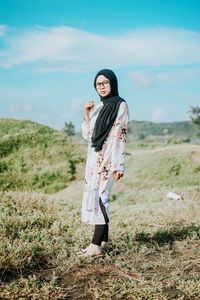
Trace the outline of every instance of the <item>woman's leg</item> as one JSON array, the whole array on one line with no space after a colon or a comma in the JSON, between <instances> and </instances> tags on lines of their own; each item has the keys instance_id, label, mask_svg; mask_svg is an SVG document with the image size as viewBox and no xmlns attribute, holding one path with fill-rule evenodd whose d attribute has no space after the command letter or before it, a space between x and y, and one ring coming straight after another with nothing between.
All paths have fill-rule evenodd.
<instances>
[{"instance_id":1,"label":"woman's leg","mask_svg":"<svg viewBox=\"0 0 200 300\"><path fill-rule=\"evenodd\" d=\"M92 244L94 244L100 246L102 242L102 241L107 242L108 240L108 232L109 228L108 223L109 223L109 219L107 215L105 207L102 202L101 198L99 198L99 201L100 207L102 211L105 221L106 224L95 225L94 234L92 240Z\"/></svg>"},{"instance_id":2,"label":"woman's leg","mask_svg":"<svg viewBox=\"0 0 200 300\"><path fill-rule=\"evenodd\" d=\"M99 225L95 225L94 233L91 243L99 246L101 245L102 241L107 241L108 239L108 224L103 224Z\"/></svg>"},{"instance_id":3,"label":"woman's leg","mask_svg":"<svg viewBox=\"0 0 200 300\"><path fill-rule=\"evenodd\" d=\"M106 211L105 207L102 202L101 198L99 198L99 203L105 220L105 224L97 224L95 225L94 234L91 243L87 248L82 250L83 255L86 256L97 256L102 254L101 249L98 247L101 246L102 242L106 243L108 240L108 226L109 220Z\"/></svg>"},{"instance_id":4,"label":"woman's leg","mask_svg":"<svg viewBox=\"0 0 200 300\"><path fill-rule=\"evenodd\" d=\"M107 224L105 224L104 235L102 241L104 242L108 242L108 237L109 229L109 225Z\"/></svg>"},{"instance_id":5,"label":"woman's leg","mask_svg":"<svg viewBox=\"0 0 200 300\"><path fill-rule=\"evenodd\" d=\"M107 215L105 207L102 202L101 198L99 198L99 204L105 220L106 225L107 224L109 223L109 219Z\"/></svg>"}]
</instances>

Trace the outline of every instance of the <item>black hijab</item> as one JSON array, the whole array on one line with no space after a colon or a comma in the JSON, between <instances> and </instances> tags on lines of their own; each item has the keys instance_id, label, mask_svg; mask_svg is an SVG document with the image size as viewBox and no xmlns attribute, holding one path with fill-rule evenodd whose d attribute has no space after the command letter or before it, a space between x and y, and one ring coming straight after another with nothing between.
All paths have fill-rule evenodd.
<instances>
[{"instance_id":1,"label":"black hijab","mask_svg":"<svg viewBox=\"0 0 200 300\"><path fill-rule=\"evenodd\" d=\"M96 88L96 82L97 78L99 75L103 75L110 81L111 91L110 95L109 95L105 97L100 97L101 101L103 102L103 106L99 113L99 114L96 120L91 140L92 140L92 147L94 147L96 152L100 151L116 119L119 107L121 103L126 101L120 97L119 98L118 89L118 83L117 78L115 74L112 70L107 69L103 69L98 72L95 77L94 82L95 90Z\"/></svg>"}]
</instances>

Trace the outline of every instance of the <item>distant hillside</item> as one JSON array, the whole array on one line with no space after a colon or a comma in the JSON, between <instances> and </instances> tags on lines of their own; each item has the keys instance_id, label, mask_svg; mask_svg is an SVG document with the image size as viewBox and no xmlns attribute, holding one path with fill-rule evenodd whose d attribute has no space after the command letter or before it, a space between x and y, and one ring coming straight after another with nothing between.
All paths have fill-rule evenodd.
<instances>
[{"instance_id":1,"label":"distant hillside","mask_svg":"<svg viewBox=\"0 0 200 300\"><path fill-rule=\"evenodd\" d=\"M38 124L30 121L24 121L9 119L0 119L0 190L20 189L50 192L54 192L67 186L70 181L75 179L76 175L76 167L84 159L81 155L80 148L71 138L60 132L43 125Z\"/></svg>"},{"instance_id":2,"label":"distant hillside","mask_svg":"<svg viewBox=\"0 0 200 300\"><path fill-rule=\"evenodd\" d=\"M187 139L194 139L197 133L197 129L195 125L190 121L177 122L165 123L156 123L144 121L131 121L129 127L129 137L130 141L135 139L140 140L148 138L150 136L170 137L175 136L176 138Z\"/></svg>"}]
</instances>

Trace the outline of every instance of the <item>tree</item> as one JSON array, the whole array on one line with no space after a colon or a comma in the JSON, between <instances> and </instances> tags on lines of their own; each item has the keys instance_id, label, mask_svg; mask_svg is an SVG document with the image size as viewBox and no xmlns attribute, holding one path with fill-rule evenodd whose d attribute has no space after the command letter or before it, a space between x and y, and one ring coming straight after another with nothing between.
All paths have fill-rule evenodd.
<instances>
[{"instance_id":1,"label":"tree","mask_svg":"<svg viewBox=\"0 0 200 300\"><path fill-rule=\"evenodd\" d=\"M71 121L69 123L65 122L65 125L63 131L69 136L74 136L75 134L75 127Z\"/></svg>"},{"instance_id":2,"label":"tree","mask_svg":"<svg viewBox=\"0 0 200 300\"><path fill-rule=\"evenodd\" d=\"M139 134L137 139L140 140L144 140L146 137L144 133L141 133Z\"/></svg>"},{"instance_id":3,"label":"tree","mask_svg":"<svg viewBox=\"0 0 200 300\"><path fill-rule=\"evenodd\" d=\"M191 107L189 113L190 111L191 117L191 119L194 124L198 126L199 130L200 130L200 107L196 106L195 107ZM200 137L200 132L198 133L198 137Z\"/></svg>"}]
</instances>

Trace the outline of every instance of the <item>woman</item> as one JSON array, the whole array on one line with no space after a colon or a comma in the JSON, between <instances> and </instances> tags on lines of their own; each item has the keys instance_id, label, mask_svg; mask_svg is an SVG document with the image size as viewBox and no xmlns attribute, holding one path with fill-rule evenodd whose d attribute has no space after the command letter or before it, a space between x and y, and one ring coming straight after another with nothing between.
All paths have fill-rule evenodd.
<instances>
[{"instance_id":1,"label":"woman","mask_svg":"<svg viewBox=\"0 0 200 300\"><path fill-rule=\"evenodd\" d=\"M82 221L86 223L95 225L94 234L91 243L86 249L82 249L83 256L100 256L102 251L100 246L104 246L108 242L109 216L109 196L114 182L120 179L124 173L124 159L125 153L124 148L128 124L128 108L126 102L118 95L118 85L117 78L113 71L107 69L103 69L96 74L94 81L94 86L100 97L101 103L95 106L93 101L89 101L85 103L84 119L82 126L82 137L88 141L88 146L85 179L82 208Z\"/></svg>"}]
</instances>

